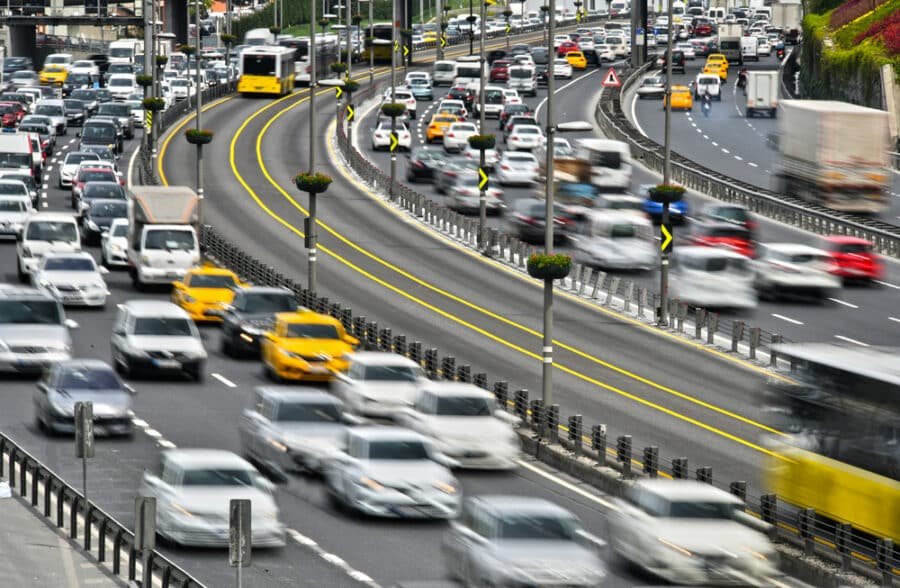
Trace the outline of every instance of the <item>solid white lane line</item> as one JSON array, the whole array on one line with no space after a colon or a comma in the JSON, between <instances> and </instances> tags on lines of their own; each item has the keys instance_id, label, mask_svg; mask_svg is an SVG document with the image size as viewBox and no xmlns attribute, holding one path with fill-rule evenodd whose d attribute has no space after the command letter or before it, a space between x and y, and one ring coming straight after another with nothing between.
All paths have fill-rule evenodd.
<instances>
[{"instance_id":1,"label":"solid white lane line","mask_svg":"<svg viewBox=\"0 0 900 588\"><path fill-rule=\"evenodd\" d=\"M734 158L739 161L743 161L743 158L741 156L735 155Z\"/></svg>"},{"instance_id":2,"label":"solid white lane line","mask_svg":"<svg viewBox=\"0 0 900 588\"><path fill-rule=\"evenodd\" d=\"M565 89L601 71L599 68L580 76L555 89L554 94L558 94ZM539 120L541 110L547 101L547 97L544 97L535 109L535 119Z\"/></svg>"},{"instance_id":3,"label":"solid white lane line","mask_svg":"<svg viewBox=\"0 0 900 588\"><path fill-rule=\"evenodd\" d=\"M221 374L210 374L210 375L224 384L230 388L237 388L237 384L236 384Z\"/></svg>"},{"instance_id":4,"label":"solid white lane line","mask_svg":"<svg viewBox=\"0 0 900 588\"><path fill-rule=\"evenodd\" d=\"M612 503L586 491L553 474L535 466L523 460L520 459L515 462L520 466L572 492L599 504L611 510L618 510Z\"/></svg>"},{"instance_id":5,"label":"solid white lane line","mask_svg":"<svg viewBox=\"0 0 900 588\"><path fill-rule=\"evenodd\" d=\"M159 439L162 438L162 434L158 431L152 428L145 428L145 433L149 436L155 439Z\"/></svg>"},{"instance_id":6,"label":"solid white lane line","mask_svg":"<svg viewBox=\"0 0 900 588\"><path fill-rule=\"evenodd\" d=\"M714 147L718 147L720 145L717 142L713 141L711 141L711 143Z\"/></svg>"},{"instance_id":7,"label":"solid white lane line","mask_svg":"<svg viewBox=\"0 0 900 588\"><path fill-rule=\"evenodd\" d=\"M847 337L840 335L835 335L835 339L836 338L843 341L855 344L861 346L866 347L870 347L870 345L866 343Z\"/></svg>"},{"instance_id":8,"label":"solid white lane line","mask_svg":"<svg viewBox=\"0 0 900 588\"><path fill-rule=\"evenodd\" d=\"M781 320L797 325L804 325L804 322L776 313L772 313L771 317L772 316Z\"/></svg>"},{"instance_id":9,"label":"solid white lane line","mask_svg":"<svg viewBox=\"0 0 900 588\"><path fill-rule=\"evenodd\" d=\"M833 298L829 298L827 299L837 304L838 304L851 308L856 309L860 308L858 306L848 302Z\"/></svg>"},{"instance_id":10,"label":"solid white lane line","mask_svg":"<svg viewBox=\"0 0 900 588\"><path fill-rule=\"evenodd\" d=\"M888 287L894 289L900 290L900 286L890 283L882 281L876 280L874 282L882 286Z\"/></svg>"}]
</instances>

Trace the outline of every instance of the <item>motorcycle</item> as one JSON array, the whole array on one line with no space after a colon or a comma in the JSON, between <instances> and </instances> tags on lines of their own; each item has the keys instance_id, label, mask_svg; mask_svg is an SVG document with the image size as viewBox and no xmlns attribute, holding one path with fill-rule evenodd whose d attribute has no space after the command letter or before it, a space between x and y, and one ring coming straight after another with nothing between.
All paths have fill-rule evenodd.
<instances>
[{"instance_id":1,"label":"motorcycle","mask_svg":"<svg viewBox=\"0 0 900 588\"><path fill-rule=\"evenodd\" d=\"M737 84L737 88L746 88L748 74L747 74L746 70L742 70L739 74Z\"/></svg>"},{"instance_id":2,"label":"motorcycle","mask_svg":"<svg viewBox=\"0 0 900 588\"><path fill-rule=\"evenodd\" d=\"M707 95L702 102L702 111L705 117L709 117L711 110L711 101Z\"/></svg>"},{"instance_id":3,"label":"motorcycle","mask_svg":"<svg viewBox=\"0 0 900 588\"><path fill-rule=\"evenodd\" d=\"M786 52L784 48L780 48L776 50L776 55L779 60L783 60L785 56Z\"/></svg>"}]
</instances>

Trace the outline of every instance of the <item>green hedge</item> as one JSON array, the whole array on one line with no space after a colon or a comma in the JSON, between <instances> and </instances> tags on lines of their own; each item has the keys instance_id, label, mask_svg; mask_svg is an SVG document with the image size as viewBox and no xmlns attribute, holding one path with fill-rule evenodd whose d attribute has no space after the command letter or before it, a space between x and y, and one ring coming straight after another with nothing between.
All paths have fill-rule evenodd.
<instances>
[{"instance_id":1,"label":"green hedge","mask_svg":"<svg viewBox=\"0 0 900 588\"><path fill-rule=\"evenodd\" d=\"M243 43L244 36L247 31L258 28L269 29L273 24L273 4L269 3L263 8L252 14L234 21L232 31L236 37L238 43ZM283 29L295 25L309 23L309 0L283 0ZM391 20L391 3L376 2L374 9L374 16L376 20ZM366 6L364 13L365 19L369 18Z\"/></svg>"}]
</instances>

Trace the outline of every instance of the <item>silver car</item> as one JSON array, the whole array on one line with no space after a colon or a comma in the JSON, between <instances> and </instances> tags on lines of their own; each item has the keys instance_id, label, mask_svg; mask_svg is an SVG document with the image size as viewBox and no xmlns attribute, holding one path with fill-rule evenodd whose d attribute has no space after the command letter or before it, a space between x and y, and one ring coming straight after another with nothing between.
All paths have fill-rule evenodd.
<instances>
[{"instance_id":1,"label":"silver car","mask_svg":"<svg viewBox=\"0 0 900 588\"><path fill-rule=\"evenodd\" d=\"M314 388L294 387L257 387L253 393L250 407L243 412L239 425L242 453L263 469L280 477L290 471L319 472L324 461L346 449L347 425L359 423L358 419L345 413L341 401L326 392Z\"/></svg>"},{"instance_id":2,"label":"silver car","mask_svg":"<svg viewBox=\"0 0 900 588\"><path fill-rule=\"evenodd\" d=\"M48 117L51 121L56 135L66 135L68 132L68 119L65 104L63 100L51 99L43 99L36 103L32 111L34 115L40 115Z\"/></svg>"},{"instance_id":3,"label":"silver car","mask_svg":"<svg viewBox=\"0 0 900 588\"><path fill-rule=\"evenodd\" d=\"M77 328L78 324L66 318L61 304L51 296L32 288L20 287L0 283L0 371L11 372L40 372L47 366L70 358L72 345L69 330Z\"/></svg>"},{"instance_id":4,"label":"silver car","mask_svg":"<svg viewBox=\"0 0 900 588\"><path fill-rule=\"evenodd\" d=\"M361 427L348 432L348 451L337 455L326 463L323 472L329 498L336 507L374 516L397 518L453 519L458 515L461 504L461 487L449 469L458 463L437 452L424 437L412 431L394 427Z\"/></svg>"},{"instance_id":5,"label":"silver car","mask_svg":"<svg viewBox=\"0 0 900 588\"><path fill-rule=\"evenodd\" d=\"M157 534L175 544L208 547L225 547L229 545L229 505L231 499L247 499L251 501L251 543L253 547L280 547L285 545L285 527L279 520L279 512L273 497L274 485L262 476L250 463L228 451L209 449L175 449L162 452L160 470L156 473L144 472L138 492L140 496L157 498Z\"/></svg>"},{"instance_id":6,"label":"silver car","mask_svg":"<svg viewBox=\"0 0 900 588\"><path fill-rule=\"evenodd\" d=\"M93 402L93 413L94 433L98 435L131 435L133 431L131 412L134 389L123 383L108 364L100 360L78 359L59 362L51 366L44 374L38 384L34 395L35 419L38 428L52 434L62 433L71 434L75 433L74 412L76 402Z\"/></svg>"},{"instance_id":7,"label":"silver car","mask_svg":"<svg viewBox=\"0 0 900 588\"><path fill-rule=\"evenodd\" d=\"M597 587L607 575L599 552L606 544L583 529L578 519L570 512L546 500L531 497L486 495L467 499L460 520L451 522L451 528L444 538L442 547L447 572L467 586Z\"/></svg>"},{"instance_id":8,"label":"silver car","mask_svg":"<svg viewBox=\"0 0 900 588\"><path fill-rule=\"evenodd\" d=\"M332 384L332 390L338 398L343 400L348 410L356 414L373 417L392 418L398 415L400 411L413 405L421 388L428 380L419 364L399 354L380 352L357 352L348 356L349 364L346 372L336 374L336 379Z\"/></svg>"},{"instance_id":9,"label":"silver car","mask_svg":"<svg viewBox=\"0 0 900 588\"><path fill-rule=\"evenodd\" d=\"M32 276L34 285L50 294L66 306L103 307L110 293L103 277L109 271L104 267L98 266L92 256L85 252L73 252L71 253L50 253L44 256Z\"/></svg>"}]
</instances>

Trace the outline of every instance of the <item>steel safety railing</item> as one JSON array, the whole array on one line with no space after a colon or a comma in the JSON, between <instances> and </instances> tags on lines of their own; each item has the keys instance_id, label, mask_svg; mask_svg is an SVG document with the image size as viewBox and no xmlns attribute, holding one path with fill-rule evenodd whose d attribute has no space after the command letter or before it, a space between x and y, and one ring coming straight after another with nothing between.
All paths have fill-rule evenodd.
<instances>
[{"instance_id":1,"label":"steel safety railing","mask_svg":"<svg viewBox=\"0 0 900 588\"><path fill-rule=\"evenodd\" d=\"M0 432L0 477L6 476L13 491L30 503L33 510L58 528L66 531L70 539L78 541L85 551L95 557L97 562L108 566L114 576L124 581L133 581L140 578L144 563L135 548L135 541L133 532L92 502L88 500L86 517L84 495L69 484L60 476L24 449L6 434ZM152 551L148 559L155 587L164 588L204 588L203 584L177 565L158 552Z\"/></svg>"}]
</instances>

